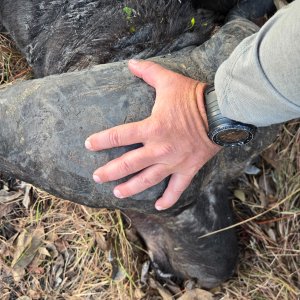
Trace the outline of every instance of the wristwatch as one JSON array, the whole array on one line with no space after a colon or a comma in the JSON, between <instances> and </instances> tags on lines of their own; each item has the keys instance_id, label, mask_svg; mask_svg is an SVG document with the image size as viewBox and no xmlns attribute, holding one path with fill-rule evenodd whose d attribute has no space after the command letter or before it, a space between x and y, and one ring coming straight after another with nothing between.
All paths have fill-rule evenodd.
<instances>
[{"instance_id":1,"label":"wristwatch","mask_svg":"<svg viewBox=\"0 0 300 300\"><path fill-rule=\"evenodd\" d=\"M222 146L228 147L241 146L251 141L254 137L256 131L256 127L254 125L238 122L225 117L221 113L218 104L217 96L213 84L206 87L204 94L205 98L205 104L208 122L209 131L208 134L209 138L215 143Z\"/></svg>"}]
</instances>

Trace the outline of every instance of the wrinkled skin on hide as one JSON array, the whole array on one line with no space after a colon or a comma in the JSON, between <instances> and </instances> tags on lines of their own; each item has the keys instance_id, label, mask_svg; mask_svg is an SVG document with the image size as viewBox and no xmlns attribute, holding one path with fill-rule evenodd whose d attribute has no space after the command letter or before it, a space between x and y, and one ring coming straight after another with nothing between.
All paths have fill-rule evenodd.
<instances>
[{"instance_id":1,"label":"wrinkled skin on hide","mask_svg":"<svg viewBox=\"0 0 300 300\"><path fill-rule=\"evenodd\" d=\"M103 164L129 150L133 146L92 153L86 151L83 146L85 138L92 133L117 125L144 119L150 114L154 99L154 90L129 73L125 62L97 66L90 70L65 74L22 83L1 91L1 138L0 155L8 170L15 163L20 163L18 177L42 187L51 193L70 200L94 207L131 208L147 213L154 212L153 201L159 197L167 184L166 180L160 184L124 201L113 197L111 191L116 182L112 182L96 185L91 177L94 167ZM242 39L248 34L255 31L256 27L245 20L226 24L213 38L201 46L154 60L171 69L202 81L211 82L218 66L238 43L238 37ZM243 148L225 149L205 168L197 175L193 182L183 195L180 202L169 213L195 201L194 195L205 189L213 182L225 182L243 169L251 156L256 155L263 142L259 136L267 134L261 129L255 142ZM21 119L12 124L11 119ZM13 136L19 137L12 140Z\"/></svg>"},{"instance_id":2,"label":"wrinkled skin on hide","mask_svg":"<svg viewBox=\"0 0 300 300\"><path fill-rule=\"evenodd\" d=\"M170 19L166 22L167 34L157 25L154 17L161 9L162 1L156 1L152 6L146 1L134 11L144 11L147 18L129 20L125 19L120 1L57 1L45 2L41 1L1 1L0 12L5 27L14 38L38 77L70 71L106 62L89 70L52 76L25 82L0 90L0 171L31 183L57 196L85 205L95 207L120 208L130 217L145 241L153 259L162 272L170 273L179 278L196 278L205 287L215 286L232 275L237 257L237 244L234 230L229 230L210 237L199 239L203 234L231 225L233 221L231 209L224 194L228 182L240 175L248 163L274 139L276 128L261 128L253 142L242 148L224 149L201 169L175 206L163 212L154 211L154 202L162 193L167 184L167 180L137 195L121 200L113 196L112 189L117 183L95 184L91 176L95 167L105 163L138 145L123 147L94 153L84 150L84 140L92 133L121 124L141 120L150 115L156 92L141 80L134 77L129 73L126 62L106 63L130 57L146 57L163 54L153 60L172 70L201 81L212 82L218 66L225 60L240 41L258 29L254 24L244 19L237 19L226 24L206 43L202 44L213 27L218 14L206 11L210 23L191 31L187 30L191 15L198 17L204 13L187 1L171 1L172 5L165 10L162 19ZM136 32L130 33L127 26L135 26ZM106 24L103 20L104 15L110 15Z\"/></svg>"}]
</instances>

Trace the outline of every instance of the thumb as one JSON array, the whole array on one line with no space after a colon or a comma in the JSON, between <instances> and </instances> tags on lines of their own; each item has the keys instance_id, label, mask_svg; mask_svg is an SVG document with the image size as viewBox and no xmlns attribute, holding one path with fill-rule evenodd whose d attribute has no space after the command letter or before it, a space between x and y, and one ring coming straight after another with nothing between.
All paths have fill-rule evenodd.
<instances>
[{"instance_id":1,"label":"thumb","mask_svg":"<svg viewBox=\"0 0 300 300\"><path fill-rule=\"evenodd\" d=\"M128 63L129 70L136 76L142 79L148 84L153 87L156 88L158 84L159 83L170 76L172 72L164 68L158 64L151 61L145 60L141 60L131 59Z\"/></svg>"}]
</instances>

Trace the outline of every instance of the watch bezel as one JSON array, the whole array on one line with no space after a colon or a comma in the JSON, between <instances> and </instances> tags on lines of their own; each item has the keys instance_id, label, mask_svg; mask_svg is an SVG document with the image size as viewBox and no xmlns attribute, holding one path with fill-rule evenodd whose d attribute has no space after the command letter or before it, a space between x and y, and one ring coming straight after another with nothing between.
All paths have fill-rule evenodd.
<instances>
[{"instance_id":1,"label":"watch bezel","mask_svg":"<svg viewBox=\"0 0 300 300\"><path fill-rule=\"evenodd\" d=\"M204 92L205 100L205 104L209 131L208 132L208 136L213 142L217 144L225 147L229 147L242 146L248 143L253 139L257 129L254 125L238 122L223 116L219 108L217 96L215 90L214 85L207 85ZM234 131L242 130L247 132L247 138L237 140L236 142L227 142L218 138L219 134L229 130Z\"/></svg>"},{"instance_id":2,"label":"watch bezel","mask_svg":"<svg viewBox=\"0 0 300 300\"><path fill-rule=\"evenodd\" d=\"M211 140L215 143L221 146L226 147L231 147L242 146L250 142L254 137L256 131L256 127L249 124L245 124L237 122L230 120L231 121L228 125L228 123L224 123L217 126L208 132L208 135ZM228 131L245 131L247 134L247 138L233 142L227 142L218 138L220 134L225 132Z\"/></svg>"}]
</instances>

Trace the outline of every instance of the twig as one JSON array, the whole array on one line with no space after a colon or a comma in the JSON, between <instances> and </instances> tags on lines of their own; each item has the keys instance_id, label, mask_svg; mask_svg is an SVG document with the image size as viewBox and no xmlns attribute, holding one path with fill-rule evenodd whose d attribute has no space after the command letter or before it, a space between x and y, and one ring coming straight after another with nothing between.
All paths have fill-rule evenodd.
<instances>
[{"instance_id":1,"label":"twig","mask_svg":"<svg viewBox=\"0 0 300 300\"><path fill-rule=\"evenodd\" d=\"M275 205L263 212L253 217L247 219L243 221L232 225L212 232L198 237L198 239L200 239L225 231L239 226L247 223L258 218L263 215L264 215L269 212L278 207L291 198L291 197L300 192L300 188L298 189L286 197Z\"/></svg>"}]
</instances>

